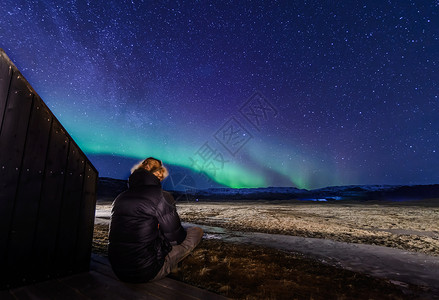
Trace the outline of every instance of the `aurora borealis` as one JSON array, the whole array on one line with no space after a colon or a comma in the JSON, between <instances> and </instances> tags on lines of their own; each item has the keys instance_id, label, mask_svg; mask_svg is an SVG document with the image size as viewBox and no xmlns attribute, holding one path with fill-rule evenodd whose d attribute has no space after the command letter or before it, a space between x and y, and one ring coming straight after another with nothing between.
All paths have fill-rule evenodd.
<instances>
[{"instance_id":1,"label":"aurora borealis","mask_svg":"<svg viewBox=\"0 0 439 300\"><path fill-rule=\"evenodd\" d=\"M295 186L301 188L315 188L333 185L368 184L427 184L439 182L439 1L101 1L18 1L0 0L2 11L0 19L0 45L87 155L108 158L93 162L102 176L117 177L112 170L119 159L140 159L154 155L167 164L205 172L214 182L233 187Z\"/></svg>"}]
</instances>

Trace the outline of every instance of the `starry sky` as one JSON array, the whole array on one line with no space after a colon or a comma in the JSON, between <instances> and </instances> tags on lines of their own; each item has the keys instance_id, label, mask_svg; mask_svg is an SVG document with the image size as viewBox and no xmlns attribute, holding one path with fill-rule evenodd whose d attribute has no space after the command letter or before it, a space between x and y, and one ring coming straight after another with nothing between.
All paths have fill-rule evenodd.
<instances>
[{"instance_id":1,"label":"starry sky","mask_svg":"<svg viewBox=\"0 0 439 300\"><path fill-rule=\"evenodd\" d=\"M157 156L166 164L201 174L205 180L229 187L293 186L308 189L334 185L369 184L439 184L439 1L176 1L102 0L34 1L0 0L0 45L104 177L125 178L127 173L114 172L122 160L139 160L148 156Z\"/></svg>"}]
</instances>

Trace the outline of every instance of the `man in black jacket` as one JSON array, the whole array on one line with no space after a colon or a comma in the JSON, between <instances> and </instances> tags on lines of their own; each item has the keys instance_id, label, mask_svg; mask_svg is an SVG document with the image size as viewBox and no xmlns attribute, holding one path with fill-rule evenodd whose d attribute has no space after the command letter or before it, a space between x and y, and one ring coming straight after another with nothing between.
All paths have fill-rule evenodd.
<instances>
[{"instance_id":1,"label":"man in black jacket","mask_svg":"<svg viewBox=\"0 0 439 300\"><path fill-rule=\"evenodd\" d=\"M188 228L187 231L183 228L175 206L175 202L171 194L162 190L160 182L167 175L167 171L159 160L151 157L146 159L141 163L133 168L129 181L129 188L118 196L113 203L109 236L109 259L113 270L119 279L123 281L137 283L160 279L169 274L171 270L195 248L201 240L203 233L202 229L197 227Z\"/></svg>"}]
</instances>

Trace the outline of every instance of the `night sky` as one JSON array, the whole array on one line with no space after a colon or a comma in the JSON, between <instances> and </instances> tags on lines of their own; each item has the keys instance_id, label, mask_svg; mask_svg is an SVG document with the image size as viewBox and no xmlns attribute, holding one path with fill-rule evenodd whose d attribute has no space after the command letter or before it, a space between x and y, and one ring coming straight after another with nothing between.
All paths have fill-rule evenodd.
<instances>
[{"instance_id":1,"label":"night sky","mask_svg":"<svg viewBox=\"0 0 439 300\"><path fill-rule=\"evenodd\" d=\"M426 184L439 182L439 1L194 1L34 1L0 0L0 45L82 149L90 157L102 176L122 178L127 174L114 174L119 160L156 156L168 164L207 174L213 182L232 187L292 186L309 189L333 185L368 184Z\"/></svg>"}]
</instances>

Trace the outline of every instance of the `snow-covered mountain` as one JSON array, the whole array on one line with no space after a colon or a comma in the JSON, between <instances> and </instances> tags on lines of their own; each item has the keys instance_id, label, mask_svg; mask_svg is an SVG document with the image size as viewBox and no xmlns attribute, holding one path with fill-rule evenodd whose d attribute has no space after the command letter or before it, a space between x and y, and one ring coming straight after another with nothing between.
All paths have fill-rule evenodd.
<instances>
[{"instance_id":1,"label":"snow-covered mountain","mask_svg":"<svg viewBox=\"0 0 439 300\"><path fill-rule=\"evenodd\" d=\"M389 200L400 201L414 199L439 198L439 184L432 185L413 185L409 186L395 185L365 185L333 186L313 190L299 189L292 187L243 188L237 189L224 187L218 188L196 189L191 188L181 191L176 191L170 190L177 199L198 200L276 200L294 199L318 201L349 200L381 200L385 199ZM103 177L99 178L98 187L98 197L114 197L127 188L127 181Z\"/></svg>"},{"instance_id":2,"label":"snow-covered mountain","mask_svg":"<svg viewBox=\"0 0 439 300\"><path fill-rule=\"evenodd\" d=\"M319 201L344 200L350 199L355 200L380 200L384 199L400 201L413 199L430 198L439 198L439 185L414 185L410 186L390 185L361 185L355 186L339 186L329 187L313 190L307 190L290 187L275 187L246 189L214 188L203 190L191 190L184 192L175 192L179 196L183 195L198 199L225 199L254 200L293 199Z\"/></svg>"}]
</instances>

